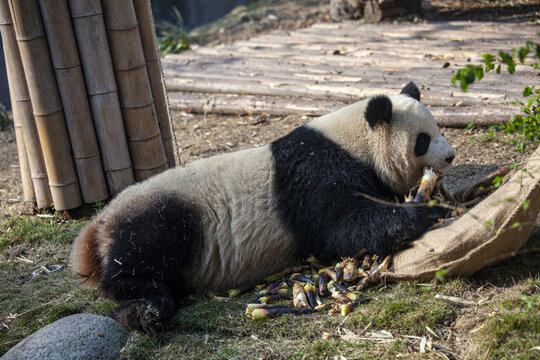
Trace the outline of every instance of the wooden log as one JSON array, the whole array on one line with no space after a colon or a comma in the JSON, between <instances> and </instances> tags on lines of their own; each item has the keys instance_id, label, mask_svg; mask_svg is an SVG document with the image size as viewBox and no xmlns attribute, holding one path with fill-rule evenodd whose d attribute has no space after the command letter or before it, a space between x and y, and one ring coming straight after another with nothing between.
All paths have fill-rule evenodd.
<instances>
[{"instance_id":1,"label":"wooden log","mask_svg":"<svg viewBox=\"0 0 540 360\"><path fill-rule=\"evenodd\" d=\"M232 115L255 115L265 114L274 116L297 115L320 116L342 108L348 104L330 99L313 101L308 99L287 97L223 94L170 92L171 108L175 110L206 114L210 113ZM463 128L471 122L479 126L485 126L504 123L508 121L511 114L517 110L510 107L492 106L485 112L479 113L477 108L465 106L461 107L434 107L430 109L439 126Z\"/></svg>"},{"instance_id":2,"label":"wooden log","mask_svg":"<svg viewBox=\"0 0 540 360\"><path fill-rule=\"evenodd\" d=\"M63 111L53 70L48 46L43 27L39 6L37 0L9 0L10 8L27 83L43 155L48 175L49 183L54 205L57 210L72 209L81 205L82 201L70 147Z\"/></svg>"},{"instance_id":3,"label":"wooden log","mask_svg":"<svg viewBox=\"0 0 540 360\"><path fill-rule=\"evenodd\" d=\"M282 97L293 97L308 98L317 100L313 103L328 100L340 101L346 103L351 103L367 97L394 92L398 94L405 82L394 84L393 89L383 83L363 84L359 86L317 84L313 85L306 85L299 82L276 81L271 79L261 80L245 80L201 77L197 78L168 77L167 86L170 91L196 92L207 93L218 93L225 94L230 93ZM432 90L422 92L422 103L428 106L464 107L466 105L480 105L487 110L497 104L505 102L506 95L501 93L487 92L472 92L462 93L457 89L450 87L438 87L434 86ZM518 111L518 107L508 107L514 109Z\"/></svg>"},{"instance_id":4,"label":"wooden log","mask_svg":"<svg viewBox=\"0 0 540 360\"><path fill-rule=\"evenodd\" d=\"M103 0L103 5L105 21L115 73L119 89L120 98L128 142L136 181L142 181L151 176L167 169L167 162L155 113L154 103L152 95L134 7L132 0Z\"/></svg>"},{"instance_id":5,"label":"wooden log","mask_svg":"<svg viewBox=\"0 0 540 360\"><path fill-rule=\"evenodd\" d=\"M41 12L60 94L70 141L84 203L92 203L107 199L108 195L98 146L95 133L76 43L71 22L67 1L49 0L40 0Z\"/></svg>"},{"instance_id":6,"label":"wooden log","mask_svg":"<svg viewBox=\"0 0 540 360\"><path fill-rule=\"evenodd\" d=\"M103 166L108 189L112 197L134 182L134 178L118 94L106 32L100 0L68 0L75 34L77 42L96 132L102 159Z\"/></svg>"},{"instance_id":7,"label":"wooden log","mask_svg":"<svg viewBox=\"0 0 540 360\"><path fill-rule=\"evenodd\" d=\"M338 22L345 20L358 19L362 16L363 12L363 0L330 0L330 16L333 21Z\"/></svg>"},{"instance_id":8,"label":"wooden log","mask_svg":"<svg viewBox=\"0 0 540 360\"><path fill-rule=\"evenodd\" d=\"M407 13L407 9L401 2L394 0L381 0L377 1L373 0L368 0L364 7L364 21L372 23L380 22L382 19L392 17L399 16L403 16Z\"/></svg>"},{"instance_id":9,"label":"wooden log","mask_svg":"<svg viewBox=\"0 0 540 360\"><path fill-rule=\"evenodd\" d=\"M157 43L157 38L155 32L154 20L151 9L151 4L149 0L134 0L134 5L138 23L149 79L153 97L157 120L159 125L163 145L169 167L173 167L176 165L175 158L173 140L171 129L171 117L168 98L166 93L161 61L159 54ZM180 163L180 159L176 160Z\"/></svg>"},{"instance_id":10,"label":"wooden log","mask_svg":"<svg viewBox=\"0 0 540 360\"><path fill-rule=\"evenodd\" d=\"M24 196L25 200L35 200L39 208L49 207L52 202L48 181L32 110L24 73L9 9L8 0L0 0L0 30L5 58L12 108L21 171ZM26 172L26 166L30 170L27 176ZM30 179L30 184L28 184L28 175Z\"/></svg>"}]
</instances>

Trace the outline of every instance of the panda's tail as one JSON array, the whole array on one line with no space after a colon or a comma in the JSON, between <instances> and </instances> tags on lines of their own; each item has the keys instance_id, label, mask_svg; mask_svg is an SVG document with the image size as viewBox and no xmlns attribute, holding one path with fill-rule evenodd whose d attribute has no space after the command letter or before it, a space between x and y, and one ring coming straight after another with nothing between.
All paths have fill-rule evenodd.
<instances>
[{"instance_id":1,"label":"panda's tail","mask_svg":"<svg viewBox=\"0 0 540 360\"><path fill-rule=\"evenodd\" d=\"M103 270L102 258L99 251L99 241L98 234L99 224L95 219L81 232L74 242L70 258L72 267L75 273L80 276L87 285L91 287L96 287L101 279Z\"/></svg>"}]
</instances>

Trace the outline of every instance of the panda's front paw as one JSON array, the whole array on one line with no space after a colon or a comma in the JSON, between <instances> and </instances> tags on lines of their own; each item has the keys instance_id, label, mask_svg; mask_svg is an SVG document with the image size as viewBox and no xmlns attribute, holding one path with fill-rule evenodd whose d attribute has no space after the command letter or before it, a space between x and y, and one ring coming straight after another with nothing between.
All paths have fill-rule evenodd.
<instances>
[{"instance_id":1,"label":"panda's front paw","mask_svg":"<svg viewBox=\"0 0 540 360\"><path fill-rule=\"evenodd\" d=\"M439 221L439 219L443 219L446 218L449 212L449 209L439 206L431 206L426 205L418 208L419 209L419 223L423 229L423 231L427 230L431 226Z\"/></svg>"}]
</instances>

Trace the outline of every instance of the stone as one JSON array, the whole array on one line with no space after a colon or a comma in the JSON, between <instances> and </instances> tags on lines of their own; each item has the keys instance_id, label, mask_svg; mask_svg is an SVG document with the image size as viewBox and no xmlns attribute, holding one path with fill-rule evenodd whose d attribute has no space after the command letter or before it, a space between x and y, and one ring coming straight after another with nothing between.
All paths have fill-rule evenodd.
<instances>
[{"instance_id":1,"label":"stone","mask_svg":"<svg viewBox=\"0 0 540 360\"><path fill-rule=\"evenodd\" d=\"M92 314L76 314L58 320L40 329L17 344L0 358L2 360L19 360L34 359L38 360L91 359L117 359L128 338L128 332L122 324L110 318Z\"/></svg>"}]
</instances>

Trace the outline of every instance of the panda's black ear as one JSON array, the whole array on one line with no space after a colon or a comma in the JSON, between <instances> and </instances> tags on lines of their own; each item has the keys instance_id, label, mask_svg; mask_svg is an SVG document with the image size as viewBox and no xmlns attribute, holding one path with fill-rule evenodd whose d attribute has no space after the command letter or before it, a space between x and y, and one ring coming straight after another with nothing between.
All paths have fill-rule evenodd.
<instances>
[{"instance_id":1,"label":"panda's black ear","mask_svg":"<svg viewBox=\"0 0 540 360\"><path fill-rule=\"evenodd\" d=\"M387 96L381 95L382 96L377 96L370 99L366 107L364 116L366 120L372 128L380 122L383 121L389 124L392 118L392 105L391 101Z\"/></svg>"},{"instance_id":2,"label":"panda's black ear","mask_svg":"<svg viewBox=\"0 0 540 360\"><path fill-rule=\"evenodd\" d=\"M401 91L400 94L408 96L418 101L420 101L420 92L418 88L415 83L411 81L407 84L404 87Z\"/></svg>"}]
</instances>

